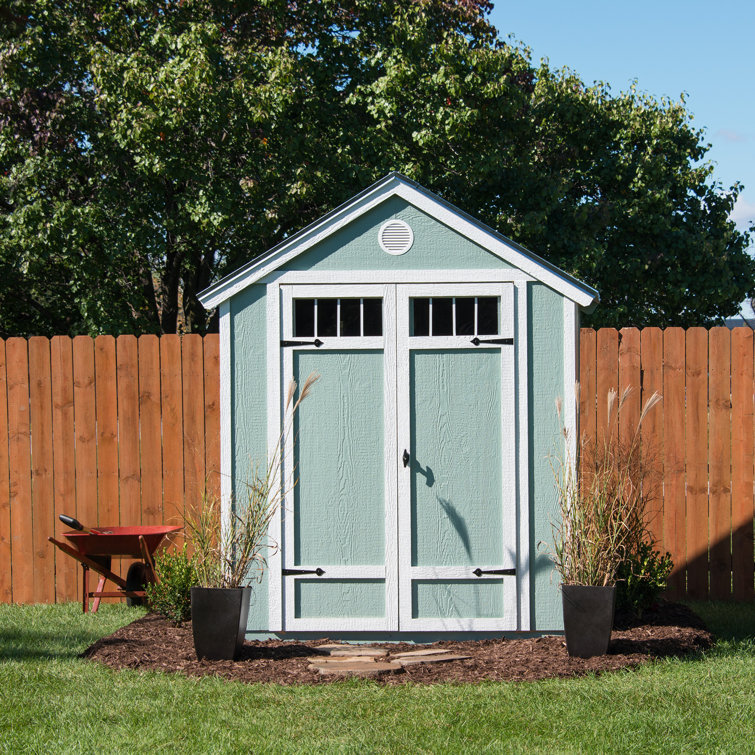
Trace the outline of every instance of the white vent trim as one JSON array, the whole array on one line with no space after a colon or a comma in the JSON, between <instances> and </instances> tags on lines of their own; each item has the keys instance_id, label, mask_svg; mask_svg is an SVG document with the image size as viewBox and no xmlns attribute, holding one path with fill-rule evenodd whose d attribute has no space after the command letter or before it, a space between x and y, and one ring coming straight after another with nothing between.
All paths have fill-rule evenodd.
<instances>
[{"instance_id":1,"label":"white vent trim","mask_svg":"<svg viewBox=\"0 0 755 755\"><path fill-rule=\"evenodd\" d=\"M379 245L383 251L391 255L401 255L407 252L413 244L414 238L413 232L411 228L405 221L398 219L391 219L383 224L380 228L378 234Z\"/></svg>"}]
</instances>

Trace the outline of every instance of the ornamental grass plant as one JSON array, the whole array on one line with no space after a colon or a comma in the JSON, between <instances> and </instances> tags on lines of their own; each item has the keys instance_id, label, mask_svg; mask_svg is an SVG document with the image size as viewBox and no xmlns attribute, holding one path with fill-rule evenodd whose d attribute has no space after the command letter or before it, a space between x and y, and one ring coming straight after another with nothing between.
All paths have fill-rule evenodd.
<instances>
[{"instance_id":1,"label":"ornamental grass plant","mask_svg":"<svg viewBox=\"0 0 755 755\"><path fill-rule=\"evenodd\" d=\"M652 502L656 496L655 482L656 472L652 449L642 443L641 426L647 415L662 398L656 392L644 403L636 427L623 437L618 431L619 421L631 391L629 387L619 396L613 388L607 394L607 424L597 439L582 437L576 455L581 466L569 451L573 443L562 423L564 454L554 463L560 519L553 527L553 544L552 559L564 585L615 586L621 568L636 561L635 556L653 542L648 527ZM561 406L558 400L557 407L561 418Z\"/></svg>"},{"instance_id":2,"label":"ornamental grass plant","mask_svg":"<svg viewBox=\"0 0 755 755\"><path fill-rule=\"evenodd\" d=\"M319 376L309 375L296 397L297 383L292 380L289 384L285 404L283 428L266 464L254 466L245 480L241 482L239 492L231 502L230 511L223 514L220 497L205 492L198 506L185 514L185 535L192 551L197 586L211 588L234 588L246 585L254 574L259 582L267 565L267 554L277 551L278 545L268 537L269 526L287 492L282 479L283 463L287 442L293 430L294 418L301 403L309 394Z\"/></svg>"}]
</instances>

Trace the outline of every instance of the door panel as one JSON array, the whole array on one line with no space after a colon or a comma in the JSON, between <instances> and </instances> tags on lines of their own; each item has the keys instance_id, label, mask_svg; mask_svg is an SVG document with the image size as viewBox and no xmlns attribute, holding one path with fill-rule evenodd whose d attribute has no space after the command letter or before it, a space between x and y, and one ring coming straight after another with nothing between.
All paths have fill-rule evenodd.
<instances>
[{"instance_id":1,"label":"door panel","mask_svg":"<svg viewBox=\"0 0 755 755\"><path fill-rule=\"evenodd\" d=\"M345 619L354 619L367 618L380 619L386 615L385 594L385 581L376 579L369 580L344 579L340 580L302 579L295 580L295 619L331 619L336 616Z\"/></svg>"},{"instance_id":2,"label":"door panel","mask_svg":"<svg viewBox=\"0 0 755 755\"><path fill-rule=\"evenodd\" d=\"M500 619L504 614L504 583L502 579L494 580L476 580L413 580L412 585L412 617L419 619Z\"/></svg>"},{"instance_id":3,"label":"door panel","mask_svg":"<svg viewBox=\"0 0 755 755\"><path fill-rule=\"evenodd\" d=\"M499 349L457 350L419 350L410 352L410 414L411 446L412 566L455 566L500 563L503 557L501 482L501 358Z\"/></svg>"},{"instance_id":4,"label":"door panel","mask_svg":"<svg viewBox=\"0 0 755 755\"><path fill-rule=\"evenodd\" d=\"M294 377L300 385L313 372L321 375L312 396L301 404L295 426L296 444L294 454L298 483L294 489L294 565L381 565L385 564L384 452L383 353L375 350L353 351L298 351L294 353Z\"/></svg>"}]
</instances>

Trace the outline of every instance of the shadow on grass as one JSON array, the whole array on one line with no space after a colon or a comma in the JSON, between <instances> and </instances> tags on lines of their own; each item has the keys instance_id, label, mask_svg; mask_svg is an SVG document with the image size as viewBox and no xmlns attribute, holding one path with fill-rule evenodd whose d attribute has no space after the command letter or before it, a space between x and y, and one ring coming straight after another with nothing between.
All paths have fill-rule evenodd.
<instances>
[{"instance_id":1,"label":"shadow on grass","mask_svg":"<svg viewBox=\"0 0 755 755\"><path fill-rule=\"evenodd\" d=\"M0 605L0 661L65 660L77 658L84 649L100 638L110 634L120 627L141 616L144 612L133 609L125 610L119 606L107 607L99 614L82 614L77 604L60 604L56 605Z\"/></svg>"},{"instance_id":2,"label":"shadow on grass","mask_svg":"<svg viewBox=\"0 0 755 755\"><path fill-rule=\"evenodd\" d=\"M755 643L755 604L751 603L719 602L713 601L684 601L692 610L701 617L711 632L720 640L726 641Z\"/></svg>"}]
</instances>

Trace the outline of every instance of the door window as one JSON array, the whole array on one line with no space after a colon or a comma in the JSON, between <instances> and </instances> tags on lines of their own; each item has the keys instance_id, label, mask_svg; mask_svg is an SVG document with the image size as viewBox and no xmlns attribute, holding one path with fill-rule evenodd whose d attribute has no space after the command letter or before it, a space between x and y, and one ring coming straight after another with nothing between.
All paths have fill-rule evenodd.
<instances>
[{"instance_id":1,"label":"door window","mask_svg":"<svg viewBox=\"0 0 755 755\"><path fill-rule=\"evenodd\" d=\"M293 329L294 337L313 337L318 338L331 337L354 337L383 336L382 298L300 298L293 301Z\"/></svg>"},{"instance_id":2,"label":"door window","mask_svg":"<svg viewBox=\"0 0 755 755\"><path fill-rule=\"evenodd\" d=\"M499 297L412 297L411 302L411 336L458 336L499 335Z\"/></svg>"}]
</instances>

